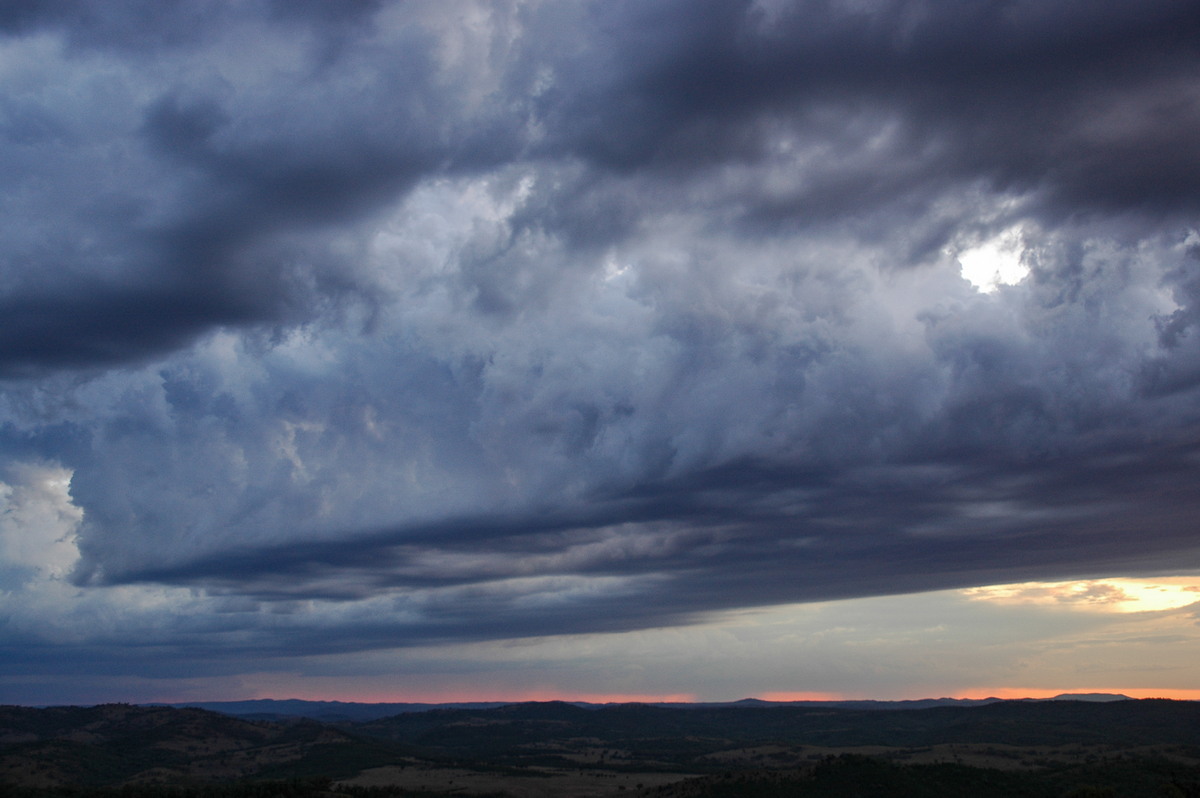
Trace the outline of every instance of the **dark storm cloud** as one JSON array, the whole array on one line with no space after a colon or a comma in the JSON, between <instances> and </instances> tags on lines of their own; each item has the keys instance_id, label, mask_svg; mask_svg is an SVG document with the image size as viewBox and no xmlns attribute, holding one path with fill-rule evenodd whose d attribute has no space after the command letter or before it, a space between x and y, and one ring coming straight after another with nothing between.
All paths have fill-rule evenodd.
<instances>
[{"instance_id":1,"label":"dark storm cloud","mask_svg":"<svg viewBox=\"0 0 1200 798\"><path fill-rule=\"evenodd\" d=\"M157 3L150 0L131 0L117 4L88 0L30 0L30 2L7 4L0 11L0 32L25 34L49 31L62 32L72 47L123 50L134 54L199 44L216 28L259 16L309 29L331 40L345 32L345 28L358 26L379 7L379 3L365 0L344 3L298 2L287 3L268 0L230 6L219 6L201 3Z\"/></svg>"},{"instance_id":2,"label":"dark storm cloud","mask_svg":"<svg viewBox=\"0 0 1200 798\"><path fill-rule=\"evenodd\" d=\"M771 136L783 128L805 162L804 183L767 193L750 186L722 216L795 225L830 225L871 216L869 227L889 224L872 212L920 214L928 202L953 184L982 180L995 190L1039 193L1043 214L1132 209L1174 214L1193 212L1200 156L1193 80L1200 14L1187 3L1156 3L1144 8L1044 11L1004 5L884 3L868 14L812 3L768 13L744 2L526 10L528 29L499 78L500 94L467 108L435 65L436 36L417 25L376 62L350 53L293 83L283 80L260 108L170 88L141 111L147 146L176 167L152 176L185 205L171 218L150 226L139 223L98 258L121 258L139 242L149 272L213 282L199 293L234 306L225 311L207 299L178 315L162 314L137 337L112 331L101 362L171 349L202 331L230 323L292 321L274 299L294 288L295 260L322 262L328 253L264 254L283 230L353 221L403 193L422 178L459 169L490 169L523 153L537 157L576 158L629 180L626 195L655 197L655 180L672 196L671 179L741 161L779 169L768 157ZM186 4L140 15L124 4L46 4L10 14L15 31L42 25L92 37L92 45L176 30L201 41L173 43L189 52L250 12L204 15ZM631 224L630 196L617 196L594 174L533 223L616 241ZM71 305L42 308L46 325L64 324L45 344L46 368L77 362L91 328L75 325ZM261 8L267 19L322 27L330 13L324 4ZM538 63L564 77L533 99L523 96ZM349 4L359 36L370 32L371 4ZM289 300L289 308L321 301L319 292ZM528 141L527 119L545 130L537 144ZM366 85L348 100L338 89L345 82ZM156 287L131 285L130 304ZM253 259L249 280L230 277ZM20 370L37 371L26 358Z\"/></svg>"},{"instance_id":3,"label":"dark storm cloud","mask_svg":"<svg viewBox=\"0 0 1200 798\"><path fill-rule=\"evenodd\" d=\"M432 35L413 25L377 63L361 63L352 53L329 65L326 45L304 40L300 61L264 98L243 96L226 77L208 74L195 81L145 79L139 89L152 99L114 108L58 107L35 99L8 120L16 196L28 187L37 202L21 204L31 217L26 230L14 219L7 272L16 276L5 300L28 310L11 315L0 365L8 375L38 375L66 366L86 366L89 351L99 364L141 359L186 345L202 332L226 326L307 322L339 294L370 303L371 290L312 233L333 225L350 225L408 190L416 180L474 157L474 147L495 148L487 163L512 152L520 126L478 143L474 136L490 132L487 112L465 117L434 63ZM153 70L162 60L196 58L196 48L245 19L209 18L189 6L161 6L139 26L127 24L125 5L82 3L75 14L54 4L18 17L14 25L87 32L80 59L90 59L102 69ZM271 8L262 24L311 22L315 38L327 37L325 4ZM163 30L187 31L188 41L168 41L115 54L101 45L130 45L121 37L155 32L161 15ZM161 309L104 331L89 323L148 303ZM66 222L94 242L85 248L48 240L50 226ZM75 159L76 171L42 168L37 159ZM365 95L350 103L343 96L343 83L366 82ZM350 4L359 11L345 14L346 23L369 16L369 4ZM59 203L59 219L47 218L39 202ZM37 330L24 319L36 308ZM48 300L46 291L76 296ZM86 23L93 17L106 22L98 28ZM40 338L24 347L15 339Z\"/></svg>"},{"instance_id":4,"label":"dark storm cloud","mask_svg":"<svg viewBox=\"0 0 1200 798\"><path fill-rule=\"evenodd\" d=\"M797 217L864 210L877 202L936 191L955 180L987 180L997 190L1045 190L1062 209L1146 207L1159 212L1194 209L1195 154L1196 88L1190 77L1197 55L1200 15L1190 3L1168 3L1095 9L1057 4L1045 9L1002 3L881 3L857 12L829 3L797 4L768 15L750 4L717 3L610 7L613 18L595 26L612 71L546 110L560 147L621 171L650 166L689 170L739 159L763 159L771 124L787 126L800 143L826 144L834 157L812 190L796 193L784 207ZM870 152L890 124L897 129L877 157Z\"/></svg>"},{"instance_id":5,"label":"dark storm cloud","mask_svg":"<svg viewBox=\"0 0 1200 798\"><path fill-rule=\"evenodd\" d=\"M312 595L332 587L328 598L359 598L386 590L458 587L538 573L532 562L561 558L545 571L590 576L672 575L653 589L657 612L687 614L728 606L731 595L750 605L968 586L1004 578L1018 581L1053 574L1083 578L1131 567L1141 572L1170 571L1180 558L1193 559L1198 551L1191 519L1197 504L1186 484L1198 447L1194 444L1145 450L1131 457L1119 446L1072 462L980 463L929 479L936 467L923 463L837 474L741 463L642 488L582 517L562 514L498 519L455 519L442 524L362 535L351 547L342 542L295 544L226 553L170 570L129 574L127 580L202 585L258 594L263 600ZM1127 541L1149 527L1155 531L1156 550L1132 553ZM487 629L496 606L480 610L480 629ZM601 613L606 628L625 623ZM630 595L630 608L644 600ZM573 621L591 630L586 618Z\"/></svg>"},{"instance_id":6,"label":"dark storm cloud","mask_svg":"<svg viewBox=\"0 0 1200 798\"><path fill-rule=\"evenodd\" d=\"M103 298L93 292L84 297L23 297L0 304L0 312L5 318L0 345L5 357L0 365L0 376L21 376L28 371L36 375L48 367L78 366L87 367L104 366L184 344L195 334L216 323L236 323L254 315L224 303L206 303L203 297L192 295L171 297L164 293L126 292Z\"/></svg>"},{"instance_id":7,"label":"dark storm cloud","mask_svg":"<svg viewBox=\"0 0 1200 798\"><path fill-rule=\"evenodd\" d=\"M8 219L0 255L0 428L4 463L58 464L72 471L71 498L83 511L73 581L94 591L125 584L193 589L192 619L145 627L157 645L241 654L357 650L428 641L628 629L681 622L733 607L1053 578L1200 568L1192 492L1200 443L1197 222L1200 200L1200 9L1166 0L1122 7L1077 3L467 3L31 4L0 13L12 71L0 118ZM1013 229L1030 277L986 296L958 277L955 255Z\"/></svg>"}]
</instances>

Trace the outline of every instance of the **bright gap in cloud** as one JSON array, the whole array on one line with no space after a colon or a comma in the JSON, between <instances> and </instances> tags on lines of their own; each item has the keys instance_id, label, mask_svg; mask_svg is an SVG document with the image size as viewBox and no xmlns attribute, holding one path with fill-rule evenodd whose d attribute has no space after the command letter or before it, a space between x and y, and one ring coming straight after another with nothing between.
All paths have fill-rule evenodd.
<instances>
[{"instance_id":1,"label":"bright gap in cloud","mask_svg":"<svg viewBox=\"0 0 1200 798\"><path fill-rule=\"evenodd\" d=\"M70 494L71 470L52 464L18 463L9 467L8 482L0 481L0 569L17 570L6 577L0 574L0 586L16 577L16 572L20 573L19 581L64 579L80 557L75 534L83 516L83 511L73 503Z\"/></svg>"},{"instance_id":2,"label":"bright gap in cloud","mask_svg":"<svg viewBox=\"0 0 1200 798\"><path fill-rule=\"evenodd\" d=\"M1001 285L1013 285L1024 279L1030 270L1020 262L1024 249L1022 242L1022 229L1018 224L972 248L959 252L957 256L962 276L983 293L992 293Z\"/></svg>"},{"instance_id":3,"label":"bright gap in cloud","mask_svg":"<svg viewBox=\"0 0 1200 798\"><path fill-rule=\"evenodd\" d=\"M1053 583L1037 582L980 587L962 591L968 598L995 603L1055 605L1084 610L1128 613L1162 611L1188 606L1200 600L1200 577L1170 577L1155 579L1102 579Z\"/></svg>"}]
</instances>

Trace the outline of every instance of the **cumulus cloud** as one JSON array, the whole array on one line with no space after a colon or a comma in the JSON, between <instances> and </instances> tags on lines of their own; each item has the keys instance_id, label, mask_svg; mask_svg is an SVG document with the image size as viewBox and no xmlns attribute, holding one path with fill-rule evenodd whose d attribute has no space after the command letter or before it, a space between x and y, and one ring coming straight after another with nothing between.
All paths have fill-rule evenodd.
<instances>
[{"instance_id":1,"label":"cumulus cloud","mask_svg":"<svg viewBox=\"0 0 1200 798\"><path fill-rule=\"evenodd\" d=\"M162 603L112 610L145 619L178 600L197 618L155 626L163 649L270 653L383 648L425 641L634 629L690 622L728 608L1042 579L1200 569L1196 540L1197 318L1198 11L1173 0L1105 10L1073 3L713 3L485 3L241 4L236 7L74 2L32 4L0 15L0 143L6 223L0 255L0 464L19 475L70 473L71 538L38 511L42 500L9 485L3 555L12 567L31 567L29 546L72 547L71 581L80 595L159 595ZM962 276L958 258L1001 238L1028 276L983 294Z\"/></svg>"},{"instance_id":2,"label":"cumulus cloud","mask_svg":"<svg viewBox=\"0 0 1200 798\"><path fill-rule=\"evenodd\" d=\"M83 513L71 502L68 492L70 472L58 467L22 464L13 468L15 476L10 484L0 482L0 557L5 565L17 569L17 579L23 571L26 577L49 578L64 578L80 556L74 540Z\"/></svg>"}]
</instances>

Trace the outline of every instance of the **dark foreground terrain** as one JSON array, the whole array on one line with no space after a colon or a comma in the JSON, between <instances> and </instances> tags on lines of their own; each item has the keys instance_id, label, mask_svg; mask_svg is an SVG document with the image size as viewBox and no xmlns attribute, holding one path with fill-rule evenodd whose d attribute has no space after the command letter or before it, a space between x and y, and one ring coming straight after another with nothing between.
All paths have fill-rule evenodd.
<instances>
[{"instance_id":1,"label":"dark foreground terrain","mask_svg":"<svg viewBox=\"0 0 1200 798\"><path fill-rule=\"evenodd\" d=\"M321 723L300 718L281 722L246 719L200 709L119 705L50 708L0 707L0 795L135 798L167 795L182 798L306 798L458 795L523 797L637 795L671 798L690 796L1106 796L1200 796L1200 703L1159 700L1097 702L1075 701L1019 702L893 710L785 706L661 707L634 704L590 707L554 702L410 712L363 722Z\"/></svg>"}]
</instances>

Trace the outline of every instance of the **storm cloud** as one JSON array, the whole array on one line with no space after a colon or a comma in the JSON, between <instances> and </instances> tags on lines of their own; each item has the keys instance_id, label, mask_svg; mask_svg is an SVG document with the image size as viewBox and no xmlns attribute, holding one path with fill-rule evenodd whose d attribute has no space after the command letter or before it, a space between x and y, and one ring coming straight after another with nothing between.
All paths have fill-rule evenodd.
<instances>
[{"instance_id":1,"label":"storm cloud","mask_svg":"<svg viewBox=\"0 0 1200 798\"><path fill-rule=\"evenodd\" d=\"M243 659L691 624L720 610L1025 581L1177 573L1200 569L1200 190L1200 9L1190 2L762 2L150 3L27 2L0 14L0 499L4 499L5 672L58 668L80 650L114 672ZM1026 277L981 289L962 276L959 257L1006 236ZM156 653L132 664L132 640Z\"/></svg>"}]
</instances>

